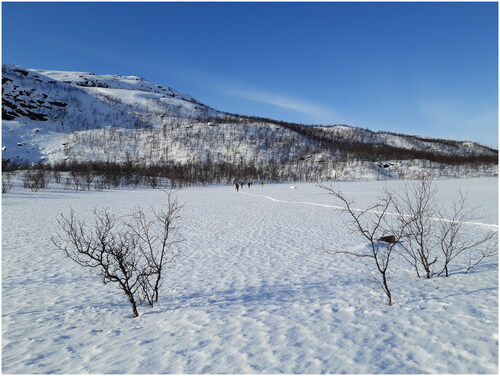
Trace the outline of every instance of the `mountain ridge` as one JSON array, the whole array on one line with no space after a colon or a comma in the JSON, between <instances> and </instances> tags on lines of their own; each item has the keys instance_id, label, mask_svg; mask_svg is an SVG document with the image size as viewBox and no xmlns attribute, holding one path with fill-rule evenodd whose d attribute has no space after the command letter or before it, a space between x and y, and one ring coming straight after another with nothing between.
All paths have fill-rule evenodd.
<instances>
[{"instance_id":1,"label":"mountain ridge","mask_svg":"<svg viewBox=\"0 0 500 376\"><path fill-rule=\"evenodd\" d=\"M328 178L339 167L357 162L372 171L371 176L381 174L374 163L384 160L398 161L398 165L424 164L428 162L447 165L468 164L497 164L498 150L474 142L438 139L371 130L342 125L321 126L299 124L253 116L246 116L215 110L192 97L166 86L150 82L138 76L98 75L87 72L73 72L27 68L3 64L2 69L2 159L13 162L76 163L107 161L118 163L131 160L144 166L167 164L206 163L251 165L264 168L277 164L279 169L293 169L291 176L299 179Z\"/></svg>"}]
</instances>

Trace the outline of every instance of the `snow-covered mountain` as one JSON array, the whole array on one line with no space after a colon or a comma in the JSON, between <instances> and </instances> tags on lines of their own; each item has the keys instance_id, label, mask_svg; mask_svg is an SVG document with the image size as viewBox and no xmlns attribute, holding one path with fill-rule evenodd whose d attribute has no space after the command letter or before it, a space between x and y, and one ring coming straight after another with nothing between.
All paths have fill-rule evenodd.
<instances>
[{"instance_id":1,"label":"snow-covered mountain","mask_svg":"<svg viewBox=\"0 0 500 376\"><path fill-rule=\"evenodd\" d=\"M93 130L114 127L128 129L135 129L159 127L164 121L165 116L187 119L194 117L211 116L217 113L188 95L176 91L171 88L147 82L143 78L132 76L98 76L91 73L51 71L22 68L18 66L2 65L2 82L3 158L36 162L40 160L57 160L65 153L68 139L72 132Z\"/></svg>"},{"instance_id":2,"label":"snow-covered mountain","mask_svg":"<svg viewBox=\"0 0 500 376\"><path fill-rule=\"evenodd\" d=\"M429 161L435 164L481 162L495 163L498 151L472 142L430 139L412 136L366 130L343 125L329 126L306 126L267 119L230 114L210 108L192 97L165 86L149 82L137 76L97 75L92 73L56 71L24 68L19 66L2 65L2 159L17 162L73 162L106 161L116 163L129 161L146 166L150 165L198 163L239 165L249 167L288 169L294 179L310 178L311 172L316 177L332 177L342 165L360 163L376 170L380 161L407 166L417 161Z\"/></svg>"}]
</instances>

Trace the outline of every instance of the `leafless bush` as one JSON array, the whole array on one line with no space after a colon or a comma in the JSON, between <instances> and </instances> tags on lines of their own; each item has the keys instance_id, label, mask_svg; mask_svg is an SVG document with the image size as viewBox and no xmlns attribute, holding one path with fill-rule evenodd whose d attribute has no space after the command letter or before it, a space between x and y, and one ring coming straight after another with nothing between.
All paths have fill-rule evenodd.
<instances>
[{"instance_id":1,"label":"leafless bush","mask_svg":"<svg viewBox=\"0 0 500 376\"><path fill-rule=\"evenodd\" d=\"M29 189L35 192L41 189L46 189L50 181L50 176L49 172L44 169L35 169L33 170L26 170L23 174L23 185L25 189Z\"/></svg>"},{"instance_id":2,"label":"leafless bush","mask_svg":"<svg viewBox=\"0 0 500 376\"><path fill-rule=\"evenodd\" d=\"M461 194L445 212L436 199L437 190L434 185L432 176L424 175L414 182L405 182L401 188L395 192L391 192L386 189L376 203L365 209L355 208L355 201L347 198L342 192L320 185L342 203L343 211L349 215L351 220L350 229L367 242L366 246L348 250L343 249L325 250L331 254L342 254L374 260L372 266L375 271L375 280L387 296L388 304L393 304L387 276L390 262L395 255L400 255L414 267L418 277L424 276L430 279L434 274L434 270L439 265L442 269L436 274L448 276L450 264L460 255L468 263L463 272L468 272L485 260L498 254L498 247L497 231L490 230L472 235L464 231L463 227L476 219L475 210L467 207L467 195Z\"/></svg>"},{"instance_id":3,"label":"leafless bush","mask_svg":"<svg viewBox=\"0 0 500 376\"><path fill-rule=\"evenodd\" d=\"M498 253L497 242L497 231L489 230L484 231L475 237L466 236L463 230L464 225L473 220L476 221L481 218L476 215L477 208L471 208L467 207L467 195L459 191L459 198L452 202L450 213L440 211L440 217L438 238L443 259L443 269L438 273L438 277L443 274L447 277L449 276L449 267L451 262L461 255L467 259L468 265L465 270L465 274L478 265L485 259L494 256Z\"/></svg>"},{"instance_id":4,"label":"leafless bush","mask_svg":"<svg viewBox=\"0 0 500 376\"><path fill-rule=\"evenodd\" d=\"M176 238L172 239L172 235L178 232L177 222L180 218L180 211L182 207L178 202L169 191L167 195L167 201L165 209L159 211L151 206L148 216L143 209L136 209L131 216L131 221L126 224L130 231L137 239L136 246L140 253L146 260L151 274L151 278L145 279L142 289L143 297L151 306L158 301L159 292L165 267L174 261L178 254L175 250L175 245L182 241L182 239Z\"/></svg>"},{"instance_id":5,"label":"leafless bush","mask_svg":"<svg viewBox=\"0 0 500 376\"><path fill-rule=\"evenodd\" d=\"M93 171L89 169L84 171L81 174L83 181L87 191L90 191L92 183L93 183L95 176Z\"/></svg>"},{"instance_id":6,"label":"leafless bush","mask_svg":"<svg viewBox=\"0 0 500 376\"><path fill-rule=\"evenodd\" d=\"M147 265L142 264L136 256L134 241L127 233L120 233L116 230L118 218L105 209L101 211L94 211L95 220L93 227L89 228L84 221L75 218L73 209L68 217L61 214L58 221L63 233L57 237L52 239L57 248L63 250L68 257L82 267L96 268L103 283L115 282L126 295L132 307L134 317L138 316L137 307L138 303L136 295L144 278L147 278Z\"/></svg>"},{"instance_id":7,"label":"leafless bush","mask_svg":"<svg viewBox=\"0 0 500 376\"><path fill-rule=\"evenodd\" d=\"M95 191L102 191L107 188L105 179L101 176L99 175L93 180L93 184Z\"/></svg>"},{"instance_id":8,"label":"leafless bush","mask_svg":"<svg viewBox=\"0 0 500 376\"><path fill-rule=\"evenodd\" d=\"M471 270L477 266L486 259L497 256L498 254L498 242L497 233L495 233L493 237L493 241L488 241L486 246L481 248L475 252L468 252L466 256L467 257L468 265L465 269L463 273L467 273Z\"/></svg>"},{"instance_id":9,"label":"leafless bush","mask_svg":"<svg viewBox=\"0 0 500 376\"><path fill-rule=\"evenodd\" d=\"M67 190L73 189L73 182L71 177L70 176L66 176L63 183L63 187L66 191Z\"/></svg>"},{"instance_id":10,"label":"leafless bush","mask_svg":"<svg viewBox=\"0 0 500 376\"><path fill-rule=\"evenodd\" d=\"M61 184L62 180L61 172L56 170L53 171L53 176L55 180L55 181L57 184Z\"/></svg>"},{"instance_id":11,"label":"leafless bush","mask_svg":"<svg viewBox=\"0 0 500 376\"><path fill-rule=\"evenodd\" d=\"M465 269L466 273L478 265L485 259L497 254L497 232L492 230L481 233L477 236L471 236L465 233L464 226L467 222L478 219L475 208L469 208L467 201L467 195L459 191L459 197L448 205L446 210L437 200L437 189L432 175L422 174L414 181L405 183L394 195L394 204L398 217L399 223L405 227L404 241L400 243L401 254L414 268L418 277L431 278L435 273L435 269L440 270L437 275L449 276L449 264L459 256L465 257L468 261L469 266Z\"/></svg>"},{"instance_id":12,"label":"leafless bush","mask_svg":"<svg viewBox=\"0 0 500 376\"><path fill-rule=\"evenodd\" d=\"M180 219L179 212L181 207L169 191L165 209L160 211L153 211L154 216L148 216L142 209L136 209L130 216L120 217L111 213L107 209L99 210L94 210L94 220L92 224L76 218L73 209L67 217L63 213L57 218L62 233L52 238L54 245L65 253L65 255L82 267L96 269L103 283L117 283L119 287L126 296L132 308L134 317L139 315L137 307L146 300L151 306L158 301L159 292L166 265L172 262L177 255L174 245L179 241L173 239L173 233L177 230L176 223Z\"/></svg>"},{"instance_id":13,"label":"leafless bush","mask_svg":"<svg viewBox=\"0 0 500 376\"><path fill-rule=\"evenodd\" d=\"M12 179L13 173L11 172L2 172L2 194L4 194L10 192L13 186Z\"/></svg>"},{"instance_id":14,"label":"leafless bush","mask_svg":"<svg viewBox=\"0 0 500 376\"><path fill-rule=\"evenodd\" d=\"M154 189L158 188L160 183L160 181L159 177L155 176L147 176L146 175L145 180L150 187Z\"/></svg>"},{"instance_id":15,"label":"leafless bush","mask_svg":"<svg viewBox=\"0 0 500 376\"><path fill-rule=\"evenodd\" d=\"M404 242L401 243L402 250L401 254L414 268L418 277L425 275L426 278L431 278L433 274L433 268L438 259L437 255L439 244L437 234L437 227L435 221L437 217L437 202L436 198L437 190L433 183L433 176L426 174L422 174L416 181L412 182L405 181L400 189L395 192L393 197L394 207L398 215L399 225L405 227Z\"/></svg>"},{"instance_id":16,"label":"leafless bush","mask_svg":"<svg viewBox=\"0 0 500 376\"><path fill-rule=\"evenodd\" d=\"M368 244L360 249L354 250L326 250L327 253L334 254L344 254L362 258L372 259L373 263L372 266L376 272L374 280L382 289L387 298L388 305L392 305L392 295L388 281L388 272L395 248L403 235L404 227L401 227L395 231L394 225L388 221L386 214L392 205L392 196L387 190L377 203L366 209L358 209L353 207L355 204L354 200L347 198L342 192L320 185L320 187L326 190L343 204L343 211L349 215L351 219L351 230L355 233L359 234ZM381 238L391 239L390 242L381 240Z\"/></svg>"},{"instance_id":17,"label":"leafless bush","mask_svg":"<svg viewBox=\"0 0 500 376\"><path fill-rule=\"evenodd\" d=\"M83 181L82 177L80 173L76 171L71 171L70 174L71 180L69 180L74 190L77 192L83 189Z\"/></svg>"}]
</instances>

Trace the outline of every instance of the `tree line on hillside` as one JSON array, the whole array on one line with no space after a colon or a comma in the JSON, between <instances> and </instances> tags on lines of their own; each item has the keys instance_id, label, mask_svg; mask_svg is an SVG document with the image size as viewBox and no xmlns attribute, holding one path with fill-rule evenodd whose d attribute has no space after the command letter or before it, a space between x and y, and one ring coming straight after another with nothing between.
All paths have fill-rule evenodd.
<instances>
[{"instance_id":1,"label":"tree line on hillside","mask_svg":"<svg viewBox=\"0 0 500 376\"><path fill-rule=\"evenodd\" d=\"M115 162L130 159L145 165L170 164L180 159L188 159L189 163L221 164L241 165L242 158L248 164L259 166L276 163L282 168L288 168L300 160L301 169L316 170L315 163L322 163L329 159L334 164L352 162L376 162L382 160L404 161L423 160L448 165L498 165L498 152L492 149L476 147L468 149L459 141L434 140L421 138L417 140L409 136L398 136L410 140L411 144L419 142L415 147L403 147L391 145L372 132L360 128L346 127L337 132L331 127L316 127L264 119L227 115L216 119L213 127L201 122L183 121L178 118L165 119L163 125L156 128L126 129L113 127L87 132L73 132L65 152L69 159L84 161L91 155L102 154L101 158ZM310 158L321 155L325 158Z\"/></svg>"},{"instance_id":2,"label":"tree line on hillside","mask_svg":"<svg viewBox=\"0 0 500 376\"><path fill-rule=\"evenodd\" d=\"M464 143L460 141L435 138L429 138L418 136L411 136L393 132L374 132L368 129L353 127L343 124L332 126L318 126L295 123L252 116L242 116L229 113L226 117L222 117L218 122L233 122L241 124L256 122L273 124L286 128L315 142L319 148L333 152L337 151L342 155L361 160L374 160L372 158L401 160L418 159L425 159L433 162L449 164L488 163L498 163L498 150L485 146L481 146L482 151L466 152L463 148ZM431 150L425 150L411 149L384 144L376 137L380 134L389 135L433 145ZM456 149L456 154L460 152L466 155L451 155L438 150L441 145ZM335 128L339 126L343 128L341 132L334 132Z\"/></svg>"},{"instance_id":3,"label":"tree line on hillside","mask_svg":"<svg viewBox=\"0 0 500 376\"><path fill-rule=\"evenodd\" d=\"M459 177L465 175L481 174L488 175L494 174L492 166L484 164L466 164L449 166L426 161L412 161L411 167L418 163L417 169L399 165L396 170L386 169L375 163L355 161L340 162L326 161L312 165L300 160L289 163L274 159L261 163L241 159L238 163L218 162L212 160L160 163L145 165L129 160L122 162L100 161L66 161L50 164L23 165L2 161L2 193L7 193L12 189L14 175L20 176L24 188L34 192L54 185L68 190L81 191L95 190L100 191L124 186L154 188L182 187L215 183L224 184L232 184L236 181L255 182L316 181L350 181L363 179L370 170L377 179L403 179L412 178L415 173L422 170L432 171L438 176Z\"/></svg>"},{"instance_id":4,"label":"tree line on hillside","mask_svg":"<svg viewBox=\"0 0 500 376\"><path fill-rule=\"evenodd\" d=\"M3 160L3 172L8 172L21 169L33 169L39 172L25 173L26 180L41 175L43 170L53 172L55 182L59 181L58 172L68 172L62 184L70 189L81 190L85 188L106 189L123 185L160 187L167 184L171 186L185 186L194 184L229 183L236 181L300 181L355 180L367 175L382 178L409 178L415 169L430 169L441 175L458 177L473 172L487 175L496 174L498 163L498 151L490 149L464 149L459 141L444 142L422 138L418 141L437 146L426 150L398 147L382 142L375 133L364 129L344 126L334 127L318 127L254 117L225 114L212 118L211 123L176 118L164 118L163 126L126 128L110 127L70 133L59 151L66 159L62 161L40 164L35 166ZM395 166L385 169L379 167L379 161L394 161ZM34 186L27 182L27 187Z\"/></svg>"}]
</instances>

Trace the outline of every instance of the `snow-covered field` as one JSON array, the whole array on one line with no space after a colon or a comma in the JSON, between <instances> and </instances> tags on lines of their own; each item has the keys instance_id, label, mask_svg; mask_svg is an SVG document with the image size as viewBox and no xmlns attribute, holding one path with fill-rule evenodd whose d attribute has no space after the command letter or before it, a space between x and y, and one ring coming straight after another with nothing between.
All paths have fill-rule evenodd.
<instances>
[{"instance_id":1,"label":"snow-covered field","mask_svg":"<svg viewBox=\"0 0 500 376\"><path fill-rule=\"evenodd\" d=\"M184 205L180 226L186 240L182 245L182 255L168 271L158 305L153 308L140 307L140 317L133 319L126 299L115 286L102 284L90 271L77 266L52 245L50 237L58 231L56 216L72 207L79 217L90 216L92 209L106 207L117 213L127 213L135 206L159 205L165 197L162 191L124 189L100 192L75 192L53 189L33 193L17 187L2 197L2 369L4 373L492 373L498 373L498 260L490 258L469 274L457 273L458 262L449 278L418 279L408 265L396 259L388 278L393 290L394 306L387 306L379 288L373 284L364 260L326 254L324 248L346 249L359 246L360 240L346 229L347 219L334 206L339 203L313 184L273 184L245 187L238 193L230 186L193 187L179 191L177 197ZM485 230L483 224L498 224L497 178L437 181L440 196L444 201L456 195L456 188L467 189L472 205L483 205L481 223L467 225L467 230L473 232ZM399 182L371 182L336 183L336 187L356 198L361 205L371 202L385 184L396 188Z\"/></svg>"}]
</instances>

